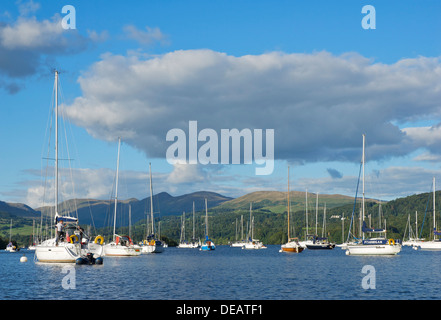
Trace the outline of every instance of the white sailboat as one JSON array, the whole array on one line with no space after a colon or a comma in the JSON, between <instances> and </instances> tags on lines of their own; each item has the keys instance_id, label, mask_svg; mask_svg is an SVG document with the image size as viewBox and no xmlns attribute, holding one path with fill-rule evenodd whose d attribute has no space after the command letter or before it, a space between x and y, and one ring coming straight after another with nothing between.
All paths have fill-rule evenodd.
<instances>
[{"instance_id":1,"label":"white sailboat","mask_svg":"<svg viewBox=\"0 0 441 320\"><path fill-rule=\"evenodd\" d=\"M418 238L417 233L418 228L417 219L417 211L415 214L415 232L413 231L410 220L410 214L408 215L408 219L405 230L404 235L408 234L407 240L403 237L402 245L405 246L410 246L414 248L414 249L418 249L418 247L419 243L423 242L425 239Z\"/></svg>"},{"instance_id":2,"label":"white sailboat","mask_svg":"<svg viewBox=\"0 0 441 320\"><path fill-rule=\"evenodd\" d=\"M205 239L200 248L200 251L211 251L215 250L215 245L213 241L209 238L208 233L208 213L207 204L207 200L205 197L205 209L206 213L205 222Z\"/></svg>"},{"instance_id":3,"label":"white sailboat","mask_svg":"<svg viewBox=\"0 0 441 320\"><path fill-rule=\"evenodd\" d=\"M19 247L18 249L12 242L12 220L11 218L10 225L10 231L9 242L7 246L6 247L5 251L10 252L15 252L19 251Z\"/></svg>"},{"instance_id":4,"label":"white sailboat","mask_svg":"<svg viewBox=\"0 0 441 320\"><path fill-rule=\"evenodd\" d=\"M164 250L164 245L162 241L156 237L154 224L153 201L153 193L152 180L151 165L149 162L149 169L150 191L150 203L151 225L151 234L147 236L147 238L143 243L141 246L141 252L144 253L162 253Z\"/></svg>"},{"instance_id":5,"label":"white sailboat","mask_svg":"<svg viewBox=\"0 0 441 320\"><path fill-rule=\"evenodd\" d=\"M362 220L363 224L362 229L362 242L357 244L351 245L346 245L346 255L394 255L398 254L401 250L401 244L393 239L386 239L386 229L375 229L367 228L365 220L365 169L364 171L365 164L365 134L363 134L362 170L363 174L362 187ZM375 238L365 239L365 233L378 233L382 236Z\"/></svg>"},{"instance_id":6,"label":"white sailboat","mask_svg":"<svg viewBox=\"0 0 441 320\"><path fill-rule=\"evenodd\" d=\"M243 215L241 215L241 227L240 225L241 231L241 240L238 240L238 234L237 217L236 220L236 239L234 242L230 243L230 247L235 248L241 248L245 245L246 241L244 240L243 231L244 231L243 226Z\"/></svg>"},{"instance_id":7,"label":"white sailboat","mask_svg":"<svg viewBox=\"0 0 441 320\"><path fill-rule=\"evenodd\" d=\"M32 244L28 246L28 250L35 250L36 248L35 232L35 220L33 220L33 231Z\"/></svg>"},{"instance_id":8,"label":"white sailboat","mask_svg":"<svg viewBox=\"0 0 441 320\"><path fill-rule=\"evenodd\" d=\"M281 245L281 250L280 248L279 252L284 252L301 253L304 249L304 247L299 244L298 238L291 238L290 235L290 208L289 191L290 193L289 186L289 165L288 168L288 184L287 203L287 207L288 215L287 213L288 219L287 217L288 223L288 234L287 232L288 238L288 242L284 244Z\"/></svg>"},{"instance_id":9,"label":"white sailboat","mask_svg":"<svg viewBox=\"0 0 441 320\"><path fill-rule=\"evenodd\" d=\"M102 258L103 254L103 248L101 244L91 241L86 236L83 240L83 234L78 224L78 219L70 216L60 216L58 208L58 132L58 71L55 71L55 199L54 203L55 211L55 224L61 221L65 223L64 231L59 240L55 237L44 241L35 247L35 257L39 262L62 263L82 263L87 258L91 262L99 264L103 262Z\"/></svg>"},{"instance_id":10,"label":"white sailboat","mask_svg":"<svg viewBox=\"0 0 441 320\"><path fill-rule=\"evenodd\" d=\"M141 253L139 247L135 247L132 240L129 236L125 235L120 235L116 234L116 222L117 208L118 186L119 160L120 158L120 148L121 140L119 137L118 142L118 154L117 159L116 182L115 192L114 211L113 236L113 241L109 243L104 245L104 252L105 256L139 256Z\"/></svg>"},{"instance_id":11,"label":"white sailboat","mask_svg":"<svg viewBox=\"0 0 441 320\"><path fill-rule=\"evenodd\" d=\"M250 250L257 249L266 249L267 247L263 245L263 244L260 240L256 239L254 239L254 216L252 216L252 203L250 203L250 227L248 240L242 247L242 249L246 249Z\"/></svg>"},{"instance_id":12,"label":"white sailboat","mask_svg":"<svg viewBox=\"0 0 441 320\"><path fill-rule=\"evenodd\" d=\"M421 250L434 251L440 251L441 249L441 240L436 237L440 235L441 235L441 231L437 231L436 227L435 208L436 208L435 203L435 177L433 177L433 239L430 241L420 241L417 245Z\"/></svg>"},{"instance_id":13,"label":"white sailboat","mask_svg":"<svg viewBox=\"0 0 441 320\"><path fill-rule=\"evenodd\" d=\"M185 211L183 214L181 226L181 233L180 242L177 248L197 248L201 246L200 240L196 239L195 236L195 206L193 201L193 235L191 241L186 241L185 234Z\"/></svg>"}]
</instances>

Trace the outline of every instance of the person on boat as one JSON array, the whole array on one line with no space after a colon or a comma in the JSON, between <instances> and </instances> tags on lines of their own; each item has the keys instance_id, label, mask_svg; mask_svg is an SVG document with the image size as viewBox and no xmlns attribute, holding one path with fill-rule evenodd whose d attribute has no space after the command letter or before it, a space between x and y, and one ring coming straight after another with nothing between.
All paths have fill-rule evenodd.
<instances>
[{"instance_id":1,"label":"person on boat","mask_svg":"<svg viewBox=\"0 0 441 320\"><path fill-rule=\"evenodd\" d=\"M87 237L85 236L84 229L78 225L77 228L77 229L79 232L79 238L81 243L84 244L88 241Z\"/></svg>"},{"instance_id":2,"label":"person on boat","mask_svg":"<svg viewBox=\"0 0 441 320\"><path fill-rule=\"evenodd\" d=\"M60 220L59 221L56 225L56 246L58 246L58 241L60 240L63 230L63 222L64 221Z\"/></svg>"}]
</instances>

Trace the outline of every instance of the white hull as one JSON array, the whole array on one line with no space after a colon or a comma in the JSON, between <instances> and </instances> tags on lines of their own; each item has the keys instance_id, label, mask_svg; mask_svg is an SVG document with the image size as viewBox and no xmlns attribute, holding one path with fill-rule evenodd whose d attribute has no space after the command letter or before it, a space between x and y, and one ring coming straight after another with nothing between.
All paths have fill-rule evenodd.
<instances>
[{"instance_id":1,"label":"white hull","mask_svg":"<svg viewBox=\"0 0 441 320\"><path fill-rule=\"evenodd\" d=\"M266 249L267 247L263 245L260 241L252 241L254 242L249 242L245 243L242 247L242 249L246 249L250 250L257 249Z\"/></svg>"},{"instance_id":2,"label":"white hull","mask_svg":"<svg viewBox=\"0 0 441 320\"><path fill-rule=\"evenodd\" d=\"M201 245L197 243L181 243L176 247L179 248L197 248Z\"/></svg>"},{"instance_id":3,"label":"white hull","mask_svg":"<svg viewBox=\"0 0 441 320\"><path fill-rule=\"evenodd\" d=\"M416 246L420 247L421 250L434 251L441 251L441 241L424 241L416 244L413 246Z\"/></svg>"},{"instance_id":4,"label":"white hull","mask_svg":"<svg viewBox=\"0 0 441 320\"><path fill-rule=\"evenodd\" d=\"M299 253L303 251L305 249L296 241L292 241L285 244L281 245L281 250L280 248L279 252L292 252Z\"/></svg>"},{"instance_id":5,"label":"white hull","mask_svg":"<svg viewBox=\"0 0 441 320\"><path fill-rule=\"evenodd\" d=\"M141 248L141 253L162 253L164 251L164 247L162 245L158 245L154 244L156 245L142 245Z\"/></svg>"},{"instance_id":6,"label":"white hull","mask_svg":"<svg viewBox=\"0 0 441 320\"><path fill-rule=\"evenodd\" d=\"M308 244L313 244L313 241L311 240L307 240L305 241L299 241L299 245L304 248L306 248Z\"/></svg>"},{"instance_id":7,"label":"white hull","mask_svg":"<svg viewBox=\"0 0 441 320\"><path fill-rule=\"evenodd\" d=\"M336 245L336 247L340 247L343 250L347 250L348 246L358 245L356 244L358 243L353 242L345 243L347 242L340 244Z\"/></svg>"},{"instance_id":8,"label":"white hull","mask_svg":"<svg viewBox=\"0 0 441 320\"><path fill-rule=\"evenodd\" d=\"M135 246L125 246L112 242L112 243L105 245L104 246L104 255L107 256L138 256L141 254L141 250L138 248L133 247Z\"/></svg>"},{"instance_id":9,"label":"white hull","mask_svg":"<svg viewBox=\"0 0 441 320\"><path fill-rule=\"evenodd\" d=\"M235 242L230 244L230 247L242 248L245 244L245 242L241 241L239 242Z\"/></svg>"},{"instance_id":10,"label":"white hull","mask_svg":"<svg viewBox=\"0 0 441 320\"><path fill-rule=\"evenodd\" d=\"M348 245L346 248L346 254L349 255L394 255L398 254L401 250L401 245L397 244L393 245L386 244L384 245L380 244L372 245L365 245L359 244L361 245Z\"/></svg>"},{"instance_id":11,"label":"white hull","mask_svg":"<svg viewBox=\"0 0 441 320\"><path fill-rule=\"evenodd\" d=\"M59 242L57 247L55 242L55 238L44 241L44 242L36 246L35 253L36 259L40 262L63 263L75 263L76 259L80 258L81 254L80 250L79 245L69 243L65 242Z\"/></svg>"},{"instance_id":12,"label":"white hull","mask_svg":"<svg viewBox=\"0 0 441 320\"><path fill-rule=\"evenodd\" d=\"M96 244L92 242L86 245L67 243L69 242L59 242L57 247L55 243L55 238L52 238L43 242L35 247L35 253L36 259L40 262L63 263L75 263L78 258L84 256L88 253L93 253L95 258L103 256L103 246Z\"/></svg>"}]
</instances>

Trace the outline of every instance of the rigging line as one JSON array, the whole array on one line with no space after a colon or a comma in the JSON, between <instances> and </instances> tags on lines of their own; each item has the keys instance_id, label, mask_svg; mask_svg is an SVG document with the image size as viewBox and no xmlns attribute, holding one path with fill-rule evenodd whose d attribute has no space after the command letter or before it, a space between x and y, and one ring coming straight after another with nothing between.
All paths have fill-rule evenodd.
<instances>
[{"instance_id":1,"label":"rigging line","mask_svg":"<svg viewBox=\"0 0 441 320\"><path fill-rule=\"evenodd\" d=\"M49 104L50 106L49 110L48 121L46 125L45 136L45 141L48 136L47 154L44 177L43 192L43 201L42 206L45 207L46 201L46 193L48 182L48 172L49 168L48 159L50 152L51 138L52 126L54 114L54 104L55 86L55 82L52 90L51 99ZM40 230L41 240L43 240L43 213L42 211L41 216ZM44 152L44 145L43 143L41 154L45 153ZM43 171L41 168L41 174L43 177ZM48 133L49 130L49 135Z\"/></svg>"},{"instance_id":2,"label":"rigging line","mask_svg":"<svg viewBox=\"0 0 441 320\"><path fill-rule=\"evenodd\" d=\"M70 124L70 122L66 120L65 113L64 115L63 109L60 110L62 121L63 119L64 138L66 146L67 158L68 160L69 170L72 186L72 193L73 201L72 199L74 209L76 216L77 220L78 218L78 211L76 199L75 184L73 178L73 172L72 168L71 161L68 139L67 138L67 127L66 122ZM64 102L64 95L62 87L60 81L59 86L60 100ZM72 130L70 126L71 135L73 138Z\"/></svg>"},{"instance_id":3,"label":"rigging line","mask_svg":"<svg viewBox=\"0 0 441 320\"><path fill-rule=\"evenodd\" d=\"M354 201L353 209L349 229L347 240L347 242L349 242L349 238L351 234L351 229L354 217L355 210L357 197L358 193L358 191L360 180L362 165L362 163L360 163L360 166L358 179L357 184L356 193ZM353 234L352 236L355 238L355 237Z\"/></svg>"},{"instance_id":4,"label":"rigging line","mask_svg":"<svg viewBox=\"0 0 441 320\"><path fill-rule=\"evenodd\" d=\"M425 220L427 211L431 196L431 192L433 192L432 187L431 185L431 190L428 195L428 200L427 200L425 212L422 224L419 238L421 238L423 230Z\"/></svg>"}]
</instances>

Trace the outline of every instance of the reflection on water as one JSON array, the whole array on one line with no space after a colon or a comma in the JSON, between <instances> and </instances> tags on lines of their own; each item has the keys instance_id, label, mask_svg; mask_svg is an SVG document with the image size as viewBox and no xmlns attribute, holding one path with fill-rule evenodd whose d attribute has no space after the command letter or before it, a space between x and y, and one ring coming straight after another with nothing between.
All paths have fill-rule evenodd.
<instances>
[{"instance_id":1,"label":"reflection on water","mask_svg":"<svg viewBox=\"0 0 441 320\"><path fill-rule=\"evenodd\" d=\"M0 286L0 299L7 300L47 299L52 300L62 299L129 300L265 300L332 299L441 299L441 294L433 284L441 282L439 267L441 252L429 252L415 251L405 247L399 255L387 257L366 257L346 256L342 249L305 251L299 254L279 253L280 246L270 246L265 250L245 250L219 245L214 252L202 252L196 249L186 249L168 248L164 253L144 255L132 257L105 257L103 265L50 264L34 262L33 252L22 251L18 253L0 252L1 277ZM376 289L362 289L362 278L367 275L361 272L364 265L371 265L375 270ZM25 253L29 261L22 264L19 259Z\"/></svg>"}]
</instances>

